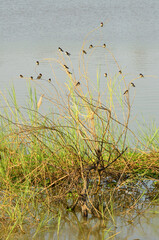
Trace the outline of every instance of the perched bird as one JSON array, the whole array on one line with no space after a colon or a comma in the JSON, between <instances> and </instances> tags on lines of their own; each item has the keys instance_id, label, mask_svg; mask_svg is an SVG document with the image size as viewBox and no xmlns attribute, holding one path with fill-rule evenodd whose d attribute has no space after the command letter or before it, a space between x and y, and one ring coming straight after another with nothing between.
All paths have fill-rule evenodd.
<instances>
[{"instance_id":1,"label":"perched bird","mask_svg":"<svg viewBox=\"0 0 159 240\"><path fill-rule=\"evenodd\" d=\"M62 65L67 69L68 69L70 68L66 65Z\"/></svg>"},{"instance_id":2,"label":"perched bird","mask_svg":"<svg viewBox=\"0 0 159 240\"><path fill-rule=\"evenodd\" d=\"M39 61L36 61L36 64L39 65Z\"/></svg>"},{"instance_id":3,"label":"perched bird","mask_svg":"<svg viewBox=\"0 0 159 240\"><path fill-rule=\"evenodd\" d=\"M70 75L73 74L69 71L66 72Z\"/></svg>"},{"instance_id":4,"label":"perched bird","mask_svg":"<svg viewBox=\"0 0 159 240\"><path fill-rule=\"evenodd\" d=\"M41 79L42 75L41 72L37 77L37 79Z\"/></svg>"},{"instance_id":5,"label":"perched bird","mask_svg":"<svg viewBox=\"0 0 159 240\"><path fill-rule=\"evenodd\" d=\"M64 52L62 48L59 47L58 49L60 52Z\"/></svg>"},{"instance_id":6,"label":"perched bird","mask_svg":"<svg viewBox=\"0 0 159 240\"><path fill-rule=\"evenodd\" d=\"M119 70L119 73L122 74L122 72L123 71Z\"/></svg>"},{"instance_id":7,"label":"perched bird","mask_svg":"<svg viewBox=\"0 0 159 240\"><path fill-rule=\"evenodd\" d=\"M103 27L103 22L101 22L100 26Z\"/></svg>"},{"instance_id":8,"label":"perched bird","mask_svg":"<svg viewBox=\"0 0 159 240\"><path fill-rule=\"evenodd\" d=\"M131 84L134 88L135 86L135 85L132 81Z\"/></svg>"},{"instance_id":9,"label":"perched bird","mask_svg":"<svg viewBox=\"0 0 159 240\"><path fill-rule=\"evenodd\" d=\"M80 84L80 82L77 82L75 86L79 86Z\"/></svg>"},{"instance_id":10,"label":"perched bird","mask_svg":"<svg viewBox=\"0 0 159 240\"><path fill-rule=\"evenodd\" d=\"M85 54L86 54L88 53L84 50L81 51Z\"/></svg>"},{"instance_id":11,"label":"perched bird","mask_svg":"<svg viewBox=\"0 0 159 240\"><path fill-rule=\"evenodd\" d=\"M127 90L123 93L124 96L127 92L128 94L128 90Z\"/></svg>"},{"instance_id":12,"label":"perched bird","mask_svg":"<svg viewBox=\"0 0 159 240\"><path fill-rule=\"evenodd\" d=\"M140 75L139 73L140 77L144 77L144 76L141 72Z\"/></svg>"},{"instance_id":13,"label":"perched bird","mask_svg":"<svg viewBox=\"0 0 159 240\"><path fill-rule=\"evenodd\" d=\"M94 47L93 46L92 43L89 47L90 49Z\"/></svg>"},{"instance_id":14,"label":"perched bird","mask_svg":"<svg viewBox=\"0 0 159 240\"><path fill-rule=\"evenodd\" d=\"M65 54L68 56L72 55L70 53L66 51Z\"/></svg>"},{"instance_id":15,"label":"perched bird","mask_svg":"<svg viewBox=\"0 0 159 240\"><path fill-rule=\"evenodd\" d=\"M23 75L20 74L20 78L23 78Z\"/></svg>"},{"instance_id":16,"label":"perched bird","mask_svg":"<svg viewBox=\"0 0 159 240\"><path fill-rule=\"evenodd\" d=\"M50 79L49 77L48 82L51 82L51 78Z\"/></svg>"},{"instance_id":17,"label":"perched bird","mask_svg":"<svg viewBox=\"0 0 159 240\"><path fill-rule=\"evenodd\" d=\"M31 76L30 79L33 80L33 76Z\"/></svg>"},{"instance_id":18,"label":"perched bird","mask_svg":"<svg viewBox=\"0 0 159 240\"><path fill-rule=\"evenodd\" d=\"M104 43L102 47L105 48L106 48L106 44Z\"/></svg>"},{"instance_id":19,"label":"perched bird","mask_svg":"<svg viewBox=\"0 0 159 240\"><path fill-rule=\"evenodd\" d=\"M107 73L104 73L104 76L107 77Z\"/></svg>"}]
</instances>

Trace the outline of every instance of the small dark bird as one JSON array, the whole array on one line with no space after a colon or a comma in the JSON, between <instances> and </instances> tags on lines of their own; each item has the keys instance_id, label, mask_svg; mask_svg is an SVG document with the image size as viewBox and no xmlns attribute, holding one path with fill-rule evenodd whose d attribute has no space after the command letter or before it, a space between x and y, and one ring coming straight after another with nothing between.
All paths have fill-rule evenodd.
<instances>
[{"instance_id":1,"label":"small dark bird","mask_svg":"<svg viewBox=\"0 0 159 240\"><path fill-rule=\"evenodd\" d=\"M107 77L107 73L104 73L104 76Z\"/></svg>"},{"instance_id":2,"label":"small dark bird","mask_svg":"<svg viewBox=\"0 0 159 240\"><path fill-rule=\"evenodd\" d=\"M67 69L68 69L70 68L66 65L62 65Z\"/></svg>"},{"instance_id":3,"label":"small dark bird","mask_svg":"<svg viewBox=\"0 0 159 240\"><path fill-rule=\"evenodd\" d=\"M66 72L70 75L73 74L69 71Z\"/></svg>"},{"instance_id":4,"label":"small dark bird","mask_svg":"<svg viewBox=\"0 0 159 240\"><path fill-rule=\"evenodd\" d=\"M103 27L103 22L101 22L100 26Z\"/></svg>"},{"instance_id":5,"label":"small dark bird","mask_svg":"<svg viewBox=\"0 0 159 240\"><path fill-rule=\"evenodd\" d=\"M68 56L72 55L70 53L66 51L65 54Z\"/></svg>"},{"instance_id":6,"label":"small dark bird","mask_svg":"<svg viewBox=\"0 0 159 240\"><path fill-rule=\"evenodd\" d=\"M134 88L135 86L135 85L132 81L131 84Z\"/></svg>"},{"instance_id":7,"label":"small dark bird","mask_svg":"<svg viewBox=\"0 0 159 240\"><path fill-rule=\"evenodd\" d=\"M48 82L51 82L51 78L50 79L49 77Z\"/></svg>"},{"instance_id":8,"label":"small dark bird","mask_svg":"<svg viewBox=\"0 0 159 240\"><path fill-rule=\"evenodd\" d=\"M92 43L89 47L90 49L94 47L93 46Z\"/></svg>"},{"instance_id":9,"label":"small dark bird","mask_svg":"<svg viewBox=\"0 0 159 240\"><path fill-rule=\"evenodd\" d=\"M106 48L106 44L102 44L104 45L101 47Z\"/></svg>"},{"instance_id":10,"label":"small dark bird","mask_svg":"<svg viewBox=\"0 0 159 240\"><path fill-rule=\"evenodd\" d=\"M62 48L59 47L58 49L60 52L64 52Z\"/></svg>"},{"instance_id":11,"label":"small dark bird","mask_svg":"<svg viewBox=\"0 0 159 240\"><path fill-rule=\"evenodd\" d=\"M124 96L127 92L128 94L128 90L127 90L123 93Z\"/></svg>"},{"instance_id":12,"label":"small dark bird","mask_svg":"<svg viewBox=\"0 0 159 240\"><path fill-rule=\"evenodd\" d=\"M80 82L77 82L75 86L79 86L80 84Z\"/></svg>"},{"instance_id":13,"label":"small dark bird","mask_svg":"<svg viewBox=\"0 0 159 240\"><path fill-rule=\"evenodd\" d=\"M119 70L119 73L122 74L122 72L123 71Z\"/></svg>"},{"instance_id":14,"label":"small dark bird","mask_svg":"<svg viewBox=\"0 0 159 240\"><path fill-rule=\"evenodd\" d=\"M36 61L36 64L39 65L39 61Z\"/></svg>"},{"instance_id":15,"label":"small dark bird","mask_svg":"<svg viewBox=\"0 0 159 240\"><path fill-rule=\"evenodd\" d=\"M41 79L42 75L41 72L37 77L37 79Z\"/></svg>"},{"instance_id":16,"label":"small dark bird","mask_svg":"<svg viewBox=\"0 0 159 240\"><path fill-rule=\"evenodd\" d=\"M85 50L81 51L85 54L87 54L87 52Z\"/></svg>"},{"instance_id":17,"label":"small dark bird","mask_svg":"<svg viewBox=\"0 0 159 240\"><path fill-rule=\"evenodd\" d=\"M141 72L140 75L139 73L140 77L144 77L144 76Z\"/></svg>"},{"instance_id":18,"label":"small dark bird","mask_svg":"<svg viewBox=\"0 0 159 240\"><path fill-rule=\"evenodd\" d=\"M20 74L20 78L23 78L23 75Z\"/></svg>"},{"instance_id":19,"label":"small dark bird","mask_svg":"<svg viewBox=\"0 0 159 240\"><path fill-rule=\"evenodd\" d=\"M33 76L31 76L30 79L33 80Z\"/></svg>"}]
</instances>

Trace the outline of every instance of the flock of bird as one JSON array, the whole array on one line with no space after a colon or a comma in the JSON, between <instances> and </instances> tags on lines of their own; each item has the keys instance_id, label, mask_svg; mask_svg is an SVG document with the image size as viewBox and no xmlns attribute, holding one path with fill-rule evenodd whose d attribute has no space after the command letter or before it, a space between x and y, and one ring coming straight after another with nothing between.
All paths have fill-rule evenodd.
<instances>
[{"instance_id":1,"label":"flock of bird","mask_svg":"<svg viewBox=\"0 0 159 240\"><path fill-rule=\"evenodd\" d=\"M68 74L70 75L73 74L69 71L69 67L68 66L64 64L63 66ZM39 73L37 77L35 78L38 80L40 80L42 77L42 73ZM64 50L60 47L58 47L58 50L62 53L64 53ZM67 51L65 51L65 54L69 57L72 55ZM143 78L144 76L141 72L139 75L140 78ZM123 94L124 95L128 93L128 89L127 88ZM91 44L90 43L89 49L92 49L94 46ZM83 54L87 54L87 53L83 48L82 52ZM130 83L132 87L135 87L135 84L132 82ZM108 75L107 73L106 73L104 73L104 77L106 77L107 79ZM106 44L105 43L101 46L104 48L106 48ZM77 82L75 86L79 86L80 84L80 82ZM39 61L36 61L36 65L39 65L40 64ZM100 25L102 28L104 24L103 23L102 21ZM30 79L33 80L34 80L33 76L30 76ZM122 74L122 72L123 71L119 70L119 74ZM23 76L24 75L20 74L20 78L23 78ZM49 77L48 82L51 82L51 78L50 79Z\"/></svg>"}]
</instances>

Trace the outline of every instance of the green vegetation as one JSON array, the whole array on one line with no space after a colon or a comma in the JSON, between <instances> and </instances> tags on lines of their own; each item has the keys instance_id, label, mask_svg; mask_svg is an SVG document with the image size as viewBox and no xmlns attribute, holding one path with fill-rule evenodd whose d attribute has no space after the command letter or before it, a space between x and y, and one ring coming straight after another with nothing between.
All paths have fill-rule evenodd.
<instances>
[{"instance_id":1,"label":"green vegetation","mask_svg":"<svg viewBox=\"0 0 159 240\"><path fill-rule=\"evenodd\" d=\"M132 106L135 94L135 80L145 77L141 74L127 84L124 74L109 48L105 45L91 46L88 40L91 32L86 37L81 48L79 58L79 75L77 79L71 60L71 56L63 53L60 48L58 59L44 59L37 62L36 71L40 72L40 66L47 63L51 68L54 80L46 79L39 74L37 78L21 77L20 81L27 80L36 85L36 87L29 86L29 96L30 100L27 107L23 107L18 104L14 87L12 89L10 96L11 101L1 94L6 107L1 111L0 154L0 184L1 188L0 197L1 201L0 214L0 228L8 240L15 231L25 232L26 225L32 224L35 228L34 237L53 220L57 225L57 235L59 237L61 217L60 205L65 206L65 210L70 212L79 209L85 217L91 214L103 219L111 218L115 225L114 214L118 210L123 214L136 208L147 191L142 183L144 179L159 179L159 137L158 130L153 124L153 131L142 134L142 138L134 134L129 127ZM97 81L92 83L88 73L90 59L99 49L103 54L112 58L115 65L113 78L109 73L102 72L101 67L97 72ZM155 182L148 204L157 200L158 193ZM101 78L101 74L105 79L105 90L101 92ZM56 69L61 72L60 78L65 80L61 83L57 78ZM41 111L43 104L48 107L48 114ZM37 94L40 90L41 96L37 101ZM93 31L100 31L101 26ZM133 145L128 143L133 138ZM109 69L106 63L105 68Z\"/></svg>"}]
</instances>

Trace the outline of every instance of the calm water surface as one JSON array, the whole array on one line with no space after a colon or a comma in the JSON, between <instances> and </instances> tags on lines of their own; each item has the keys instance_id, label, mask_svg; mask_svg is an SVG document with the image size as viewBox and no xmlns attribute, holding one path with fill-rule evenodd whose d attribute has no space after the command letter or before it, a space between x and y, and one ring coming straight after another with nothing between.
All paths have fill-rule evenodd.
<instances>
[{"instance_id":1,"label":"calm water surface","mask_svg":"<svg viewBox=\"0 0 159 240\"><path fill-rule=\"evenodd\" d=\"M71 58L75 65L78 65L78 58L79 50L82 44L84 36L90 31L99 25L101 21L107 22L102 29L99 30L98 34L93 34L89 44L100 45L106 43L113 52L119 63L122 69L127 75L127 81L139 75L140 72L147 76L136 83L136 93L134 113L137 119L144 118L148 125L151 119L156 121L156 125L159 126L159 64L159 0L123 0L119 1L111 0L105 0L97 1L89 0L85 1L71 0L33 0L6 0L1 2L0 11L0 67L1 79L0 77L1 86L0 91L6 91L13 82L15 87L18 100L22 105L27 99L26 81L18 78L20 73L26 76L35 75L35 62L44 58L53 57L58 57L57 48L60 46L71 52ZM119 237L115 239L133 239L139 237L139 239L151 239L151 232L154 231L153 226L157 225L158 218L150 216L144 219L151 219L151 223L144 222L143 229L149 237L134 234L142 230L136 225L131 236L126 238ZM99 65L103 68L103 58L100 51L98 55L93 57L93 61L89 66L89 71L96 72ZM51 72L49 70L44 73L46 78L50 77ZM51 239L47 234L41 239ZM101 86L105 80L101 76ZM66 80L60 79L62 85ZM158 239L155 234L153 240ZM74 239L66 237L60 239ZM113 72L113 67L109 69ZM42 90L38 94L42 94ZM155 231L158 231L156 227Z\"/></svg>"},{"instance_id":2,"label":"calm water surface","mask_svg":"<svg viewBox=\"0 0 159 240\"><path fill-rule=\"evenodd\" d=\"M115 219L116 221L116 226L109 225L105 228L102 221L95 219L88 219L86 222L84 219L80 218L78 214L77 215L73 214L69 214L61 221L59 239L64 240L104 240L108 239L117 240L158 240L159 233L158 214L154 214L155 209L157 213L157 208L153 208L148 210L147 212L136 219L131 223L128 220L130 216L126 216L124 219L119 216ZM41 233L34 239L39 240L45 239L46 240L58 239L57 234L57 226L54 226L47 235ZM113 233L117 236L112 237ZM111 231L108 233L108 229Z\"/></svg>"},{"instance_id":3,"label":"calm water surface","mask_svg":"<svg viewBox=\"0 0 159 240\"><path fill-rule=\"evenodd\" d=\"M22 102L25 98L26 94L26 82L19 78L20 72L25 76L30 76L35 74L35 61L43 58L52 57L57 57L57 48L61 46L71 52L71 59L75 65L78 64L78 55L84 36L91 30L98 26L101 21L107 22L103 29L96 34L90 39L90 43L97 45L105 42L113 52L125 73L128 81L141 72L147 76L157 76L155 77L147 77L137 82L135 104L135 113L139 117L141 113L147 121L154 118L158 123L159 115L158 111L159 103L159 75L158 71L159 59L159 33L158 29L159 23L159 0L137 0L133 1L127 0L116 1L108 0L94 1L90 0L86 1L70 0L45 0L33 0L22 1L14 0L6 0L1 2L0 11L0 54L1 90L9 88L9 84L14 83L18 99ZM91 65L90 71L97 68L98 64L103 64L99 53ZM101 82L105 81L101 76Z\"/></svg>"},{"instance_id":4,"label":"calm water surface","mask_svg":"<svg viewBox=\"0 0 159 240\"><path fill-rule=\"evenodd\" d=\"M14 239L27 240L33 239L38 240L58 240L56 239L63 240L105 240L109 239L116 240L158 240L159 232L158 216L159 212L159 207L152 206L137 217L130 221L131 215L130 213L123 217L118 216L114 218L115 224L109 221L105 221L94 218L90 216L87 220L81 217L81 214L77 213L67 212L68 213L63 213L60 221L59 230L59 235L58 232L58 225L57 220L54 219L50 221L50 226L46 231L45 227L40 229L42 230L33 238L36 229L32 229L32 231L27 231L27 228L25 228L26 234L17 234L15 233L11 239L16 240Z\"/></svg>"}]
</instances>

